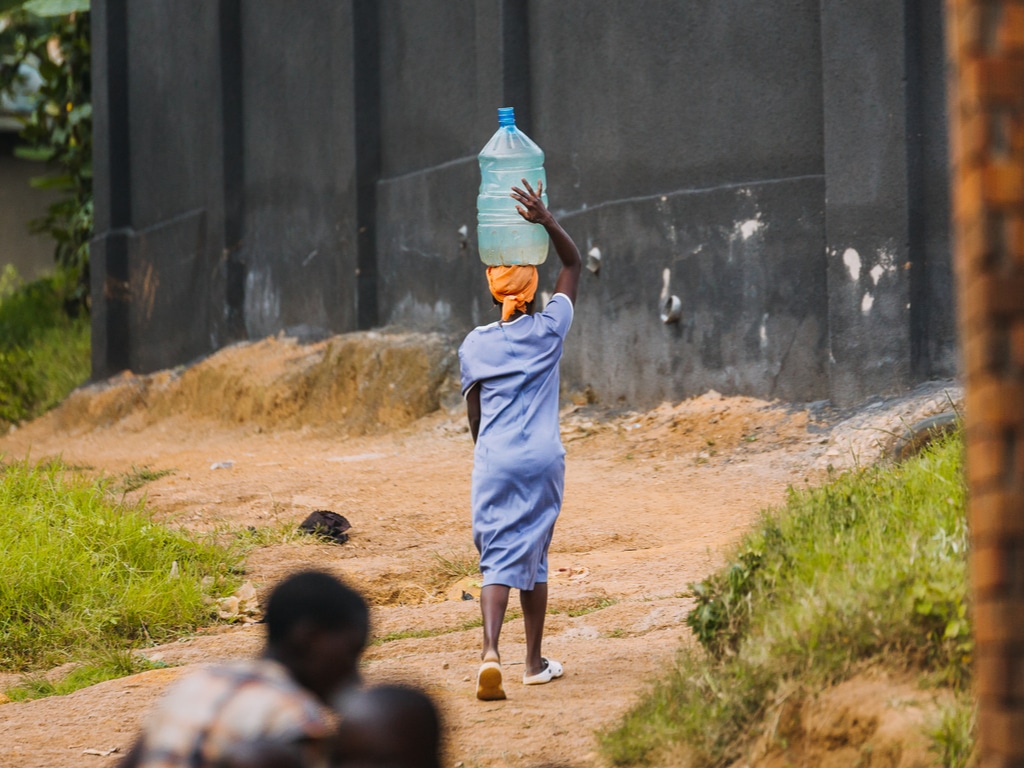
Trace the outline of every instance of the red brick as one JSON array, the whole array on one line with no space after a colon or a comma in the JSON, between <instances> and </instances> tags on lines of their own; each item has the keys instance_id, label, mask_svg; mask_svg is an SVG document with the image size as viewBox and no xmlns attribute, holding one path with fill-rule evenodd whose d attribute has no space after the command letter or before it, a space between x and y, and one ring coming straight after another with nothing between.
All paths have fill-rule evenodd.
<instances>
[{"instance_id":1,"label":"red brick","mask_svg":"<svg viewBox=\"0 0 1024 768\"><path fill-rule=\"evenodd\" d=\"M989 697L1010 698L1024 702L1024 646L1003 645L998 645L982 646L976 649L974 666L975 686L975 695L982 699Z\"/></svg>"},{"instance_id":2,"label":"red brick","mask_svg":"<svg viewBox=\"0 0 1024 768\"><path fill-rule=\"evenodd\" d=\"M970 556L970 575L976 598L979 603L987 600L1019 598L1024 599L1024 541L1020 537L1012 541L999 541L992 537L985 538L976 536L973 541Z\"/></svg>"},{"instance_id":3,"label":"red brick","mask_svg":"<svg viewBox=\"0 0 1024 768\"><path fill-rule=\"evenodd\" d=\"M1017 53L1024 52L1024 5L1009 3L1003 6L1003 16L997 38L999 50L1009 53Z\"/></svg>"},{"instance_id":4,"label":"red brick","mask_svg":"<svg viewBox=\"0 0 1024 768\"><path fill-rule=\"evenodd\" d=\"M1000 492L974 493L969 504L969 515L971 534L973 538L986 540L994 536L1024 536L1024 491L1017 489L1010 493Z\"/></svg>"},{"instance_id":5,"label":"red brick","mask_svg":"<svg viewBox=\"0 0 1024 768\"><path fill-rule=\"evenodd\" d=\"M1019 315L1024 316L1024 272L1017 270L992 269L968 278L961 294L964 302L964 319L969 329L977 322L988 322L987 318Z\"/></svg>"},{"instance_id":6,"label":"red brick","mask_svg":"<svg viewBox=\"0 0 1024 768\"><path fill-rule=\"evenodd\" d=\"M1010 57L987 57L974 60L965 72L970 79L980 101L987 106L1005 105L1013 106L1024 102L1024 58Z\"/></svg>"},{"instance_id":7,"label":"red brick","mask_svg":"<svg viewBox=\"0 0 1024 768\"><path fill-rule=\"evenodd\" d=\"M986 327L992 324L975 321L962 335L965 342L962 346L963 370L969 381L975 381L977 377L988 378L1003 374L1007 365L1008 358L1012 358L1014 354L1010 335L1005 327L996 328Z\"/></svg>"},{"instance_id":8,"label":"red brick","mask_svg":"<svg viewBox=\"0 0 1024 768\"><path fill-rule=\"evenodd\" d=\"M1024 167L1016 163L1006 162L990 164L984 168L983 188L984 200L989 206L997 208L1010 208L1021 205L1024 201ZM1024 90L1024 79L1019 85Z\"/></svg>"},{"instance_id":9,"label":"red brick","mask_svg":"<svg viewBox=\"0 0 1024 768\"><path fill-rule=\"evenodd\" d=\"M983 175L981 169L976 168L964 168L960 175L954 191L954 218L958 226L970 226L971 220L981 216L983 209Z\"/></svg>"},{"instance_id":10,"label":"red brick","mask_svg":"<svg viewBox=\"0 0 1024 768\"><path fill-rule=\"evenodd\" d=\"M992 430L1015 426L1024 420L1024 382L1016 381L1007 381L993 376L978 377L965 392L965 406L971 428L975 436L991 439ZM975 426L987 430L984 435ZM968 433L968 441L972 440L972 434ZM971 455L969 446L968 451L969 460Z\"/></svg>"},{"instance_id":11,"label":"red brick","mask_svg":"<svg viewBox=\"0 0 1024 768\"><path fill-rule=\"evenodd\" d=\"M979 598L974 607L975 637L978 643L1024 643L1024 597L985 600Z\"/></svg>"},{"instance_id":12,"label":"red brick","mask_svg":"<svg viewBox=\"0 0 1024 768\"><path fill-rule=\"evenodd\" d=\"M966 473L968 485L973 492L994 492L1002 487L1002 482L1006 475L1005 461L1006 457L1005 445L1000 435L982 439L976 438L969 440L968 445L966 463Z\"/></svg>"},{"instance_id":13,"label":"red brick","mask_svg":"<svg viewBox=\"0 0 1024 768\"><path fill-rule=\"evenodd\" d=\"M1013 323L1010 330L1010 339L1011 355L1018 372L1024 371L1024 318L1020 318Z\"/></svg>"},{"instance_id":14,"label":"red brick","mask_svg":"<svg viewBox=\"0 0 1024 768\"><path fill-rule=\"evenodd\" d=\"M979 110L972 110L964 113L958 123L958 129L951 137L951 159L955 165L966 168L980 165L985 156L986 151L989 144L989 117L986 112Z\"/></svg>"},{"instance_id":15,"label":"red brick","mask_svg":"<svg viewBox=\"0 0 1024 768\"><path fill-rule=\"evenodd\" d=\"M991 751L1001 756L1015 759L1024 758L1024 725L1024 709L1009 709L1004 707L983 709L978 724L979 736L987 751Z\"/></svg>"},{"instance_id":16,"label":"red brick","mask_svg":"<svg viewBox=\"0 0 1024 768\"><path fill-rule=\"evenodd\" d=\"M1024 217L1020 213L1008 215L1005 222L1005 232L1004 241L1006 246L1014 258L1018 268L1024 268ZM1024 137L1024 131L1022 131L1022 137Z\"/></svg>"}]
</instances>

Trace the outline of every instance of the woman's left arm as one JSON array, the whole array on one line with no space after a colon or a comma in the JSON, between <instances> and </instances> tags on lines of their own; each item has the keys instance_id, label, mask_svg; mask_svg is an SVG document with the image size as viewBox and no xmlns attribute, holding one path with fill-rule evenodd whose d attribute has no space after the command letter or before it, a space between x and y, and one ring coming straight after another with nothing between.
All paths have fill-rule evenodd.
<instances>
[{"instance_id":1,"label":"woman's left arm","mask_svg":"<svg viewBox=\"0 0 1024 768\"><path fill-rule=\"evenodd\" d=\"M477 440L478 436L481 418L480 391L480 384L476 381L466 393L467 414L471 436L475 444Z\"/></svg>"}]
</instances>

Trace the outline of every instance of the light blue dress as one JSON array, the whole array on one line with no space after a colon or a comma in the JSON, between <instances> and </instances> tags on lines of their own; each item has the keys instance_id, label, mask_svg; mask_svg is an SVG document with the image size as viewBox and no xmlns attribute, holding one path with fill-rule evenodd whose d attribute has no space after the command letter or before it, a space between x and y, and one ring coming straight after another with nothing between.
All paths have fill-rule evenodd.
<instances>
[{"instance_id":1,"label":"light blue dress","mask_svg":"<svg viewBox=\"0 0 1024 768\"><path fill-rule=\"evenodd\" d=\"M547 582L547 552L561 506L564 483L564 454L559 428L559 363L564 339L573 319L573 304L567 296L557 292L540 313L476 328L468 335L459 350L463 396L476 384L480 387L481 419L475 451L472 478L472 517L474 541L478 550L484 585L498 584L531 591L537 582Z\"/></svg>"}]
</instances>

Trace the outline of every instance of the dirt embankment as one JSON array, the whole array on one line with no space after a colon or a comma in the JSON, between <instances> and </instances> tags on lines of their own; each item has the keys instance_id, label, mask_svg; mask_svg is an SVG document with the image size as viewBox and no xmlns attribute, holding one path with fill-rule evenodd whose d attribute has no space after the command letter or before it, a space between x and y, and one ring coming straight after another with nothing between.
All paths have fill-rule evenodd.
<instances>
[{"instance_id":1,"label":"dirt embankment","mask_svg":"<svg viewBox=\"0 0 1024 768\"><path fill-rule=\"evenodd\" d=\"M568 405L563 411L563 437L568 451L565 504L551 549L551 601L544 652L566 664L566 678L544 687L508 686L509 700L482 704L472 696L480 642L478 602L462 599L463 571L473 555L468 519L472 448L458 404L452 346L442 337L358 334L308 346L275 339L227 349L186 370L119 379L79 391L55 412L0 439L0 453L17 457L62 455L66 461L113 475L143 466L174 471L141 489L158 519L194 530L251 526L267 531L267 543L250 555L246 570L260 597L284 574L305 567L325 568L360 586L373 604L374 641L364 657L367 681L406 680L422 685L438 699L447 717L448 766L599 766L594 731L613 723L671 662L680 642L691 642L683 620L690 606L687 587L720 564L728 549L755 522L759 509L783 501L788 486L818 481L827 463L838 464L850 437L871 434L880 445L890 438L860 411L845 413L709 394L645 412L613 410L596 405ZM83 756L83 750L128 749L142 717L166 685L194 663L253 655L262 642L257 626L214 626L173 644L144 650L147 656L180 666L97 685L68 696L0 706L0 765L16 768L112 765L116 757ZM779 715L784 731L799 765L843 765L847 743L864 755L889 729L892 694L873 690L863 697L878 698L875 724L864 738L818 738L814 703L801 703L801 716ZM284 533L316 507L340 511L352 521L351 540L343 546L324 545ZM939 384L908 398L879 402L877 424L918 417L922 401L945 389ZM521 667L524 645L522 622L515 618L502 631L503 659L513 682ZM781 765L768 745L751 753L757 765ZM840 718L833 731L854 733Z\"/></svg>"},{"instance_id":2,"label":"dirt embankment","mask_svg":"<svg viewBox=\"0 0 1024 768\"><path fill-rule=\"evenodd\" d=\"M229 347L190 367L143 376L127 374L75 391L59 408L45 417L56 430L73 433L77 430L110 426L124 421L141 429L176 415L224 424L273 429L295 429L303 426L330 427L346 434L361 434L403 427L440 408L442 396L456 386L457 358L450 338L437 334L391 334L370 332L341 335L315 344L301 344L290 338L275 338Z\"/></svg>"}]
</instances>

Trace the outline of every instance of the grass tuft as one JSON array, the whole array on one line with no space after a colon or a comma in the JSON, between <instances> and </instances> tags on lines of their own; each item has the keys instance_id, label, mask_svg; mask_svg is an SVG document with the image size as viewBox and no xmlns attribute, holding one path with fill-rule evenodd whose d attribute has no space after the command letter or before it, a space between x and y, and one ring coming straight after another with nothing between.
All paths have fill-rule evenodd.
<instances>
[{"instance_id":1,"label":"grass tuft","mask_svg":"<svg viewBox=\"0 0 1024 768\"><path fill-rule=\"evenodd\" d=\"M232 530L236 542L248 550L253 548L298 542L304 544L312 544L317 542L320 537L312 537L304 531L295 523L278 521L270 525L257 527L251 526Z\"/></svg>"},{"instance_id":2,"label":"grass tuft","mask_svg":"<svg viewBox=\"0 0 1024 768\"><path fill-rule=\"evenodd\" d=\"M168 469L154 470L147 466L140 467L133 464L131 471L123 474L120 480L112 489L123 494L127 494L140 488L149 483L169 475L175 474L177 470L172 468Z\"/></svg>"},{"instance_id":3,"label":"grass tuft","mask_svg":"<svg viewBox=\"0 0 1024 768\"><path fill-rule=\"evenodd\" d=\"M120 650L190 632L213 617L209 598L230 593L237 580L232 573L240 560L238 549L226 549L212 540L153 524L141 504L127 505L113 503L104 481L89 481L56 462L39 465L17 462L0 465L0 669L19 670L48 668L80 658L84 645Z\"/></svg>"},{"instance_id":4,"label":"grass tuft","mask_svg":"<svg viewBox=\"0 0 1024 768\"><path fill-rule=\"evenodd\" d=\"M402 630L389 633L385 635L373 638L370 643L371 646L377 646L400 640L413 638L418 639L429 638L477 629L484 625L480 615L466 620L458 625L451 627L415 630ZM506 624L522 617L522 612L518 609L510 609L506 613L502 624Z\"/></svg>"},{"instance_id":5,"label":"grass tuft","mask_svg":"<svg viewBox=\"0 0 1024 768\"><path fill-rule=\"evenodd\" d=\"M453 582L465 577L477 575L480 573L478 556L475 552L455 553L445 556L438 552L433 552L432 557L435 562L433 569L436 580L443 582Z\"/></svg>"},{"instance_id":6,"label":"grass tuft","mask_svg":"<svg viewBox=\"0 0 1024 768\"><path fill-rule=\"evenodd\" d=\"M579 617L608 608L618 603L618 599L603 597L598 598L591 598L576 602L567 608L550 607L547 612L550 615L558 615L563 613L569 617L574 618Z\"/></svg>"},{"instance_id":7,"label":"grass tuft","mask_svg":"<svg viewBox=\"0 0 1024 768\"><path fill-rule=\"evenodd\" d=\"M834 478L822 488L791 492L785 508L764 512L758 527L743 539L727 566L691 588L697 603L687 620L702 647L681 649L676 670L658 684L618 727L601 735L604 751L617 766L643 762L654 751L686 744L695 766L720 766L739 757L750 732L787 680L819 686L844 680L866 662L883 658L924 671L933 681L962 691L969 681L972 654L966 572L967 537L961 439L958 433L927 448L922 455L899 466L865 468Z\"/></svg>"},{"instance_id":8,"label":"grass tuft","mask_svg":"<svg viewBox=\"0 0 1024 768\"><path fill-rule=\"evenodd\" d=\"M125 650L98 651L90 655L89 659L58 680L52 681L46 676L39 674L25 675L19 683L7 689L4 694L12 701L25 701L59 695L65 695L89 686L153 669L165 668L171 666L163 662L152 661L139 654Z\"/></svg>"},{"instance_id":9,"label":"grass tuft","mask_svg":"<svg viewBox=\"0 0 1024 768\"><path fill-rule=\"evenodd\" d=\"M67 314L69 290L68 278L58 275L23 285L10 265L0 276L0 422L17 423L36 417L54 406L88 378L91 369L90 358L91 343L89 317L83 313L73 316Z\"/></svg>"},{"instance_id":10,"label":"grass tuft","mask_svg":"<svg viewBox=\"0 0 1024 768\"><path fill-rule=\"evenodd\" d=\"M931 741L930 751L937 756L942 768L965 768L970 765L975 741L977 713L975 702L969 696L958 696L954 702L942 710L935 725L926 732Z\"/></svg>"}]
</instances>

